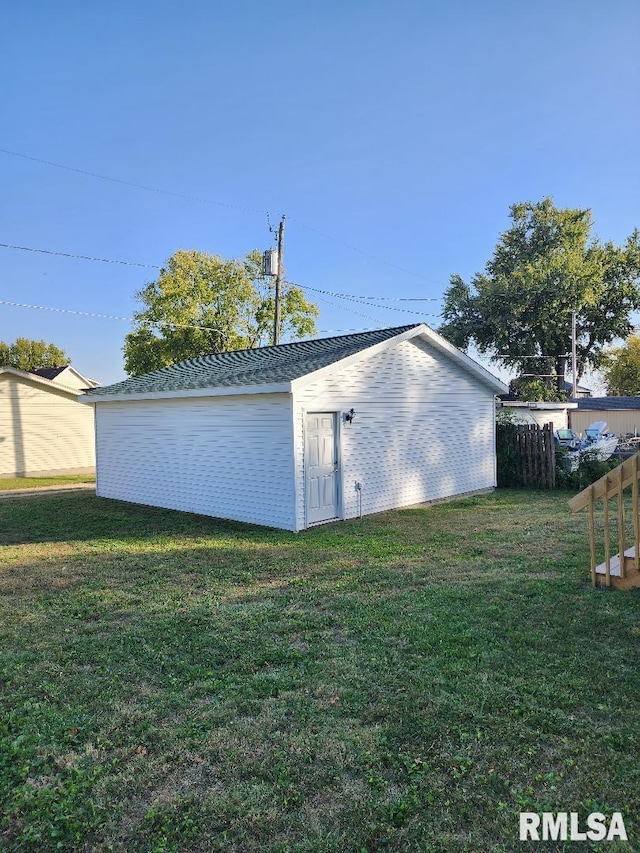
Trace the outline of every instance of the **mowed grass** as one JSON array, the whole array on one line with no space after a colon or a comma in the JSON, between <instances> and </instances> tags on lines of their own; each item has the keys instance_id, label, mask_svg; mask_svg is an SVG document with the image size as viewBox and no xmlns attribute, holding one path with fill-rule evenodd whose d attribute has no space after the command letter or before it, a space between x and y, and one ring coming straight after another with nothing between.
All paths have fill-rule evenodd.
<instances>
[{"instance_id":1,"label":"mowed grass","mask_svg":"<svg viewBox=\"0 0 640 853\"><path fill-rule=\"evenodd\" d=\"M429 508L399 511L310 530L299 535L98 499L88 492L0 502L0 651L0 800L3 804L0 848L10 851L469 851L517 851L519 811L623 812L630 843L606 845L609 850L640 850L639 592L593 591L589 584L586 516L569 514L565 494L506 491ZM574 849L570 842L535 845L537 849Z\"/></svg>"},{"instance_id":2,"label":"mowed grass","mask_svg":"<svg viewBox=\"0 0 640 853\"><path fill-rule=\"evenodd\" d=\"M58 485L63 486L79 483L90 483L95 482L95 475L66 475L68 476L45 477L30 477L0 478L0 491L23 489L31 489L37 487Z\"/></svg>"}]
</instances>

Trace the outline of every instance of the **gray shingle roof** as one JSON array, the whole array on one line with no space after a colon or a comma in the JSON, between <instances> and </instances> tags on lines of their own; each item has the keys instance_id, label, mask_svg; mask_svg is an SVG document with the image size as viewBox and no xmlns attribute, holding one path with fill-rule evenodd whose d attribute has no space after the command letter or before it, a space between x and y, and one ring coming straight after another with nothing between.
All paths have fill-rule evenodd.
<instances>
[{"instance_id":1,"label":"gray shingle roof","mask_svg":"<svg viewBox=\"0 0 640 853\"><path fill-rule=\"evenodd\" d=\"M563 380L563 386L564 390L568 392L572 392L573 388L573 383L567 380ZM578 384L577 387L578 392L583 392L591 394L591 390L585 386Z\"/></svg>"},{"instance_id":2,"label":"gray shingle roof","mask_svg":"<svg viewBox=\"0 0 640 853\"><path fill-rule=\"evenodd\" d=\"M52 380L62 373L66 369L68 365L51 368L38 368L28 371L34 374L47 379Z\"/></svg>"},{"instance_id":3,"label":"gray shingle roof","mask_svg":"<svg viewBox=\"0 0 640 853\"><path fill-rule=\"evenodd\" d=\"M180 362L172 366L107 386L89 390L85 397L97 396L192 390L210 388L268 385L289 382L423 324L418 323L397 327L358 333L336 337L301 341L275 346L211 354Z\"/></svg>"},{"instance_id":4,"label":"gray shingle roof","mask_svg":"<svg viewBox=\"0 0 640 853\"><path fill-rule=\"evenodd\" d=\"M578 403L578 411L585 410L640 410L640 396L611 396L605 397L579 398L574 401Z\"/></svg>"}]
</instances>

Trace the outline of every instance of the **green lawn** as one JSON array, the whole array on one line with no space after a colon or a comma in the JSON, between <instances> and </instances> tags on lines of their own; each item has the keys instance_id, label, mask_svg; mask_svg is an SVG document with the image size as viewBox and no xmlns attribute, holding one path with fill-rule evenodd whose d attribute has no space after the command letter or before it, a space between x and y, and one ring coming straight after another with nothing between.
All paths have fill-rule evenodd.
<instances>
[{"instance_id":1,"label":"green lawn","mask_svg":"<svg viewBox=\"0 0 640 853\"><path fill-rule=\"evenodd\" d=\"M95 475L72 475L68 476L40 477L0 478L0 491L23 489L29 489L42 486L47 486L66 485L78 483L86 483L95 482Z\"/></svg>"},{"instance_id":2,"label":"green lawn","mask_svg":"<svg viewBox=\"0 0 640 853\"><path fill-rule=\"evenodd\" d=\"M87 492L0 503L0 767L1 849L11 851L346 851L514 851L528 848L517 840L519 811L623 811L630 844L606 844L607 850L640 850L639 593L591 590L586 517L569 515L566 494L507 491L435 507L406 510L294 534L102 500ZM574 849L570 842L529 846L544 850Z\"/></svg>"}]
</instances>

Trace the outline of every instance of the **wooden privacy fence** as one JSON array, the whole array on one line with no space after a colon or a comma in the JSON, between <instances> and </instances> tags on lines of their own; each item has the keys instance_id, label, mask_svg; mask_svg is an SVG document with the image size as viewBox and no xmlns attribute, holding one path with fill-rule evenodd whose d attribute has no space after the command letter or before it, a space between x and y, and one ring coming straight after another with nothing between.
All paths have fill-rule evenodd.
<instances>
[{"instance_id":1,"label":"wooden privacy fence","mask_svg":"<svg viewBox=\"0 0 640 853\"><path fill-rule=\"evenodd\" d=\"M618 587L623 589L640 586L640 517L639 500L640 454L635 454L589 486L569 501L570 511L575 512L587 507L588 513L592 584ZM597 515L602 529L602 545L599 546L596 525ZM630 549L626 547L632 529L633 545ZM612 556L612 531L614 542L618 552ZM605 560L597 565L599 549ZM624 491L630 489L630 507L626 496ZM628 520L625 509L625 503L632 516ZM597 504L601 499L602 503L601 512Z\"/></svg>"},{"instance_id":2,"label":"wooden privacy fence","mask_svg":"<svg viewBox=\"0 0 640 853\"><path fill-rule=\"evenodd\" d=\"M556 467L553 423L548 423L542 427L530 424L522 425L497 425L498 486L522 486L546 489L554 489L556 485Z\"/></svg>"}]
</instances>

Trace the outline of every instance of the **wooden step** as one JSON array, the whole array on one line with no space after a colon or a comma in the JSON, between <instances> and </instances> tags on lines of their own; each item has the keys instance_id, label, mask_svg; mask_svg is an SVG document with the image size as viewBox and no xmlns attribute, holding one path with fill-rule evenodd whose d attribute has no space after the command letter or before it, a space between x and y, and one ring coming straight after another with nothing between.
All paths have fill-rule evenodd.
<instances>
[{"instance_id":1,"label":"wooden step","mask_svg":"<svg viewBox=\"0 0 640 853\"><path fill-rule=\"evenodd\" d=\"M635 551L635 547L631 547L624 552L624 576L621 577L620 555L618 553L610 558L610 578L612 586L619 589L629 589L635 587L640 587L640 573L636 568ZM600 585L605 585L606 581L606 565L604 562L596 567L596 582Z\"/></svg>"}]
</instances>

